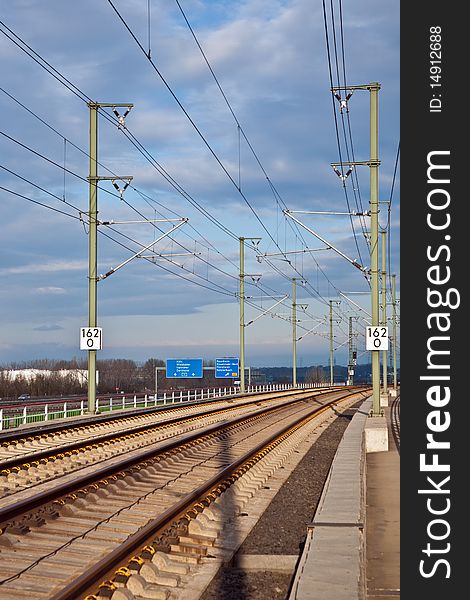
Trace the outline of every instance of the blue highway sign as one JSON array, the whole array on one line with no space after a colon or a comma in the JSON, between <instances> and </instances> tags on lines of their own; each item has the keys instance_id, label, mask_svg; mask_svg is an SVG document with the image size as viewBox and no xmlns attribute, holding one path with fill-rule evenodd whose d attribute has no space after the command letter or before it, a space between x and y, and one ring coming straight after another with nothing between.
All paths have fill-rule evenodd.
<instances>
[{"instance_id":1,"label":"blue highway sign","mask_svg":"<svg viewBox=\"0 0 470 600\"><path fill-rule=\"evenodd\" d=\"M203 378L203 359L167 359L166 364L166 378Z\"/></svg>"},{"instance_id":2,"label":"blue highway sign","mask_svg":"<svg viewBox=\"0 0 470 600\"><path fill-rule=\"evenodd\" d=\"M239 361L238 357L236 358L232 357L230 358L216 358L215 363L215 378L239 378Z\"/></svg>"}]
</instances>

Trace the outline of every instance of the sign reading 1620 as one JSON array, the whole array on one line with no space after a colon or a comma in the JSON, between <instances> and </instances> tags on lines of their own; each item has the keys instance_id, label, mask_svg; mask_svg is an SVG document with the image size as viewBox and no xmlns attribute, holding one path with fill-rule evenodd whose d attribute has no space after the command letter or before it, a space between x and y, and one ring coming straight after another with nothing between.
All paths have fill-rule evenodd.
<instances>
[{"instance_id":1,"label":"sign reading 1620","mask_svg":"<svg viewBox=\"0 0 470 600\"><path fill-rule=\"evenodd\" d=\"M80 327L80 350L102 350L102 327Z\"/></svg>"},{"instance_id":2,"label":"sign reading 1620","mask_svg":"<svg viewBox=\"0 0 470 600\"><path fill-rule=\"evenodd\" d=\"M366 328L366 350L378 350L387 351L389 347L388 327L384 326L370 326Z\"/></svg>"}]
</instances>

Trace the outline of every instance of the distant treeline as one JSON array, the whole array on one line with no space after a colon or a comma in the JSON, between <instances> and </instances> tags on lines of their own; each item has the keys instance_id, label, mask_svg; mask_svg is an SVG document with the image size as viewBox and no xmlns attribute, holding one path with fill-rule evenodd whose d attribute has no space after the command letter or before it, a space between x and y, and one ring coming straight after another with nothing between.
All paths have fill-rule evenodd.
<instances>
[{"instance_id":1,"label":"distant treeline","mask_svg":"<svg viewBox=\"0 0 470 600\"><path fill-rule=\"evenodd\" d=\"M21 394L28 393L31 397L60 396L86 394L87 390L87 381L77 374L87 370L87 362L82 360L62 360L43 359L27 362L6 364L0 365L0 399L15 399ZM132 360L122 359L97 360L97 368L99 376L99 382L98 387L99 393L132 392L150 391L154 389L155 381L155 367L164 365L163 361L156 359L149 359L145 364L141 365Z\"/></svg>"},{"instance_id":2,"label":"distant treeline","mask_svg":"<svg viewBox=\"0 0 470 600\"><path fill-rule=\"evenodd\" d=\"M87 383L77 373L88 370L86 360L64 360L43 359L20 363L0 364L0 400L16 399L20 394L28 393L31 397L60 396L87 394ZM111 393L151 393L155 391L156 373L158 373L158 391L232 385L233 380L215 379L213 370L205 370L203 379L166 379L165 374L165 360L150 358L144 364L128 359L109 359L96 361L99 374L98 392L102 394ZM292 383L292 367L259 367L251 369L251 384L276 383ZM327 383L330 379L330 366L297 367L297 382L302 383ZM370 383L371 364L364 364L355 366L354 382L359 383ZM334 365L334 378L336 382L347 381L347 367ZM213 361L205 361L205 366L213 366ZM248 383L248 372L245 379ZM17 372L12 376L13 371Z\"/></svg>"}]
</instances>

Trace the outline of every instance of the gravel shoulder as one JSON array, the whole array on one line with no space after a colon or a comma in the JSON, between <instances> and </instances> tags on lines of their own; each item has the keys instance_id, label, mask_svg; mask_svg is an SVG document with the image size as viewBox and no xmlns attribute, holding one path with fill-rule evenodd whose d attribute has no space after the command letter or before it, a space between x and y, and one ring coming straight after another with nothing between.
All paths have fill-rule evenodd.
<instances>
[{"instance_id":1,"label":"gravel shoulder","mask_svg":"<svg viewBox=\"0 0 470 600\"><path fill-rule=\"evenodd\" d=\"M296 557L300 556L305 542L306 534L306 526L313 518L333 459L338 445L357 407L362 404L362 400L338 416L323 432L302 459L276 495L239 549L230 566L223 566L202 595L200 600L265 600L269 598L276 600L285 600L288 596L294 573L292 569ZM266 568L266 559L268 555L273 568Z\"/></svg>"}]
</instances>

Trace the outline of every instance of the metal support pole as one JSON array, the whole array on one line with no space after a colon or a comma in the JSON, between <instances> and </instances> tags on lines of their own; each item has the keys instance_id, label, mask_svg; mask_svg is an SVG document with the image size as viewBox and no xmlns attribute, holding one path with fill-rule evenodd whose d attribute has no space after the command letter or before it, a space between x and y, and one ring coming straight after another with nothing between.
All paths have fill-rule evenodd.
<instances>
[{"instance_id":1,"label":"metal support pole","mask_svg":"<svg viewBox=\"0 0 470 600\"><path fill-rule=\"evenodd\" d=\"M240 392L245 393L245 333L244 310L244 246L245 238L241 237L239 238L240 246L240 276L239 292L240 304Z\"/></svg>"},{"instance_id":2,"label":"metal support pole","mask_svg":"<svg viewBox=\"0 0 470 600\"><path fill-rule=\"evenodd\" d=\"M89 264L88 277L89 281L88 292L88 306L89 310L88 327L93 328L97 326L97 213L98 215L97 204L98 189L97 182L97 161L98 145L97 116L99 104L89 102L88 105L90 109L90 148L89 153L90 157L89 168ZM96 410L96 350L88 350L88 413L94 414Z\"/></svg>"},{"instance_id":3,"label":"metal support pole","mask_svg":"<svg viewBox=\"0 0 470 600\"><path fill-rule=\"evenodd\" d=\"M88 328L97 328L97 283L99 279L97 275L97 242L98 210L98 180L103 179L114 180L114 177L98 177L98 110L103 107L114 108L123 106L130 110L133 104L117 104L89 102L88 106L90 110L89 153L89 220L89 264L88 277L89 281L88 300L89 317L88 322ZM96 362L96 350L88 350L88 412L93 414L97 411L96 390L97 377ZM124 114L119 121L124 120Z\"/></svg>"},{"instance_id":4,"label":"metal support pole","mask_svg":"<svg viewBox=\"0 0 470 600\"><path fill-rule=\"evenodd\" d=\"M378 153L378 92L380 88L380 84L376 82L367 85L370 92L370 192L371 234L370 258L371 268L371 310L372 320L371 324L374 328L379 326L379 277L378 254L378 214L379 210L378 199L378 170L379 166ZM372 350L372 387L373 391L372 416L381 416L380 403L380 359L379 350Z\"/></svg>"},{"instance_id":5,"label":"metal support pole","mask_svg":"<svg viewBox=\"0 0 470 600\"><path fill-rule=\"evenodd\" d=\"M394 390L397 391L397 358L396 354L397 344L396 333L397 329L396 308L396 275L392 273L392 296L393 318L393 382Z\"/></svg>"},{"instance_id":6,"label":"metal support pole","mask_svg":"<svg viewBox=\"0 0 470 600\"><path fill-rule=\"evenodd\" d=\"M381 233L382 245L382 269L381 273L382 277L382 322L383 326L387 327L387 313L386 308L387 304L386 293L386 232L384 229ZM387 352L385 349L382 353L383 381L383 392L385 395L388 394L388 382L387 359Z\"/></svg>"},{"instance_id":7,"label":"metal support pole","mask_svg":"<svg viewBox=\"0 0 470 600\"><path fill-rule=\"evenodd\" d=\"M330 384L332 387L334 382L333 363L333 301L331 300L329 301L330 305Z\"/></svg>"},{"instance_id":8,"label":"metal support pole","mask_svg":"<svg viewBox=\"0 0 470 600\"><path fill-rule=\"evenodd\" d=\"M297 361L296 354L296 339L297 335L296 330L296 321L297 323L296 314L296 280L294 277L292 280L292 342L293 344L292 349L293 353L292 366L292 375L293 387L297 387L297 383L296 362Z\"/></svg>"},{"instance_id":9,"label":"metal support pole","mask_svg":"<svg viewBox=\"0 0 470 600\"><path fill-rule=\"evenodd\" d=\"M350 315L349 320L348 343L349 346L348 351L349 358L348 363L348 385L353 385L353 375L351 374L354 366L353 361L353 347L352 318Z\"/></svg>"}]
</instances>

